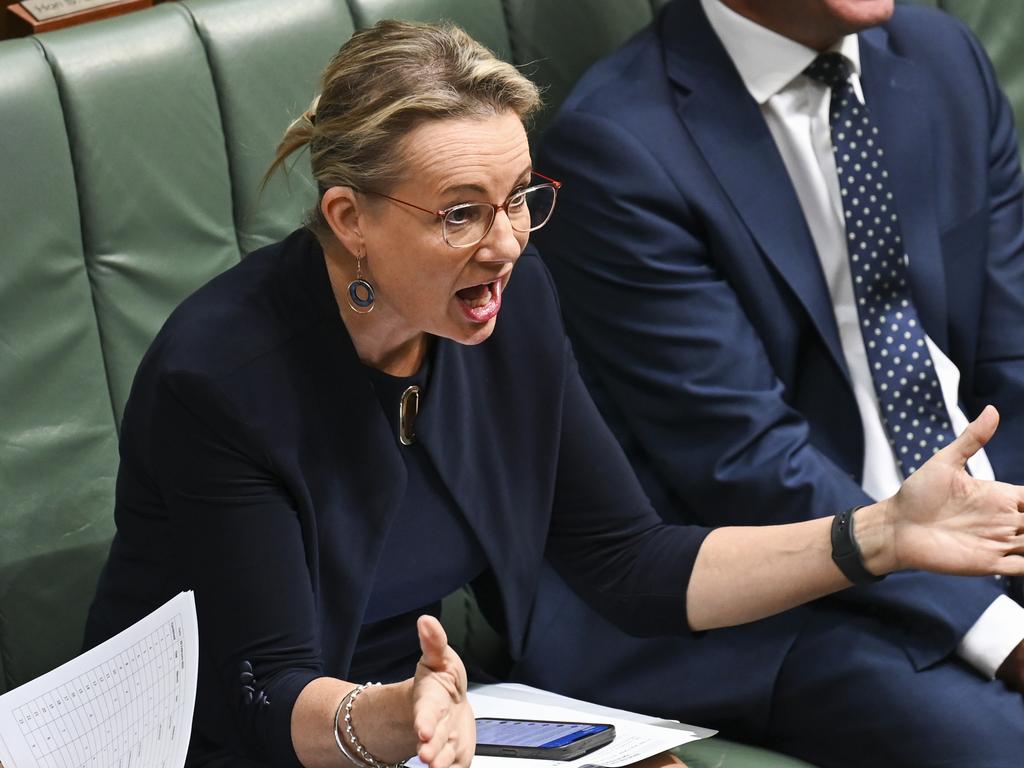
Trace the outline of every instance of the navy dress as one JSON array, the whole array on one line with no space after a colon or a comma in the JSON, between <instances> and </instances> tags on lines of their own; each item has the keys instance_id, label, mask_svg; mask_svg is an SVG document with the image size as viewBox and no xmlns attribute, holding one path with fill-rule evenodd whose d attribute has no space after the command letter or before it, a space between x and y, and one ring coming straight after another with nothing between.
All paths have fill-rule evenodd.
<instances>
[{"instance_id":1,"label":"navy dress","mask_svg":"<svg viewBox=\"0 0 1024 768\"><path fill-rule=\"evenodd\" d=\"M381 557L383 563L393 563L395 567L383 568L373 586L348 674L353 681L395 682L413 676L420 654L416 621L422 613L440 617L441 599L480 576L487 568L486 556L473 531L459 511L427 453L419 442L403 446L398 440L399 402L404 391L412 385L420 386L423 407L429 407L429 400L444 396L430 388L430 358L415 376L395 377L371 368L366 369L397 444L407 472L406 494L391 524ZM443 551L422 544L429 541L444 541Z\"/></svg>"},{"instance_id":2,"label":"navy dress","mask_svg":"<svg viewBox=\"0 0 1024 768\"><path fill-rule=\"evenodd\" d=\"M370 371L360 362L341 318L318 242L301 229L283 241L255 252L191 296L172 314L140 365L123 418L115 514L117 531L88 621L85 645L94 646L184 589L195 590L200 639L200 673L189 765L298 765L291 742L290 719L299 692L316 677L396 680L409 675L418 655L414 618L456 587L483 573L496 587L487 614L498 617L513 660L522 650L545 556L579 595L626 631L641 635L687 633L685 597L689 576L707 529L666 525L651 508L621 450L601 419L579 378L548 273L531 249L519 260L492 338L473 347L435 338L413 447L398 444L393 396L406 383Z\"/></svg>"}]
</instances>

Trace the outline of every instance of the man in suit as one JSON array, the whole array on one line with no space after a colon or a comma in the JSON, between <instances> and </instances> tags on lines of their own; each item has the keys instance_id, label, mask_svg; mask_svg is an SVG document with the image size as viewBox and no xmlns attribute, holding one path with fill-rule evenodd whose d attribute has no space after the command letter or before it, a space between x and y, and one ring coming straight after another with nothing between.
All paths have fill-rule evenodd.
<instances>
[{"instance_id":1,"label":"man in suit","mask_svg":"<svg viewBox=\"0 0 1024 768\"><path fill-rule=\"evenodd\" d=\"M712 525L780 523L829 514L883 497L987 403L995 403L1004 419L997 437L970 467L974 475L1024 481L1024 187L1009 108L980 45L958 22L937 12L872 0L676 0L646 31L592 69L576 87L544 138L537 166L565 183L558 213L536 239L559 286L565 319L587 382L663 517ZM1024 756L1024 612L999 581L903 574L772 620L684 642L640 641L618 634L580 607L549 572L520 675L545 685L712 725L825 766L1020 766Z\"/></svg>"}]
</instances>

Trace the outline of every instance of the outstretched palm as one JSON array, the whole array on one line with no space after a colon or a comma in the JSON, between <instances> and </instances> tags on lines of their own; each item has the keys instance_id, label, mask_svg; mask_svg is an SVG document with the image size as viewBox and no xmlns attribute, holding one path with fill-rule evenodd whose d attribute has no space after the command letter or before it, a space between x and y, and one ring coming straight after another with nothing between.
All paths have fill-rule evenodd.
<instances>
[{"instance_id":1,"label":"outstretched palm","mask_svg":"<svg viewBox=\"0 0 1024 768\"><path fill-rule=\"evenodd\" d=\"M416 669L413 685L413 723L419 743L418 758L431 768L467 768L475 751L475 720L467 696L467 676L463 662L447 642L446 634L437 619L431 616L421 616L417 624L422 654Z\"/></svg>"},{"instance_id":2,"label":"outstretched palm","mask_svg":"<svg viewBox=\"0 0 1024 768\"><path fill-rule=\"evenodd\" d=\"M1024 489L1004 483L977 480L970 476L964 469L967 459L985 445L995 432L999 419L996 409L989 406L956 440L934 456L905 481L899 492L890 500L896 562L894 567L924 569L962 575L979 575L993 573L1008 575L1024 574L1024 558L1014 556L1024 552L1024 514Z\"/></svg>"}]
</instances>

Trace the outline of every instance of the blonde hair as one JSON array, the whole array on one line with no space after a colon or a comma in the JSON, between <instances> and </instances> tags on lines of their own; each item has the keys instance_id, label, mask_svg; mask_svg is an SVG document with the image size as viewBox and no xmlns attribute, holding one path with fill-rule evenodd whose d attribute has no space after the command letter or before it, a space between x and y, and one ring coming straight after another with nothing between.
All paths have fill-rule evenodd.
<instances>
[{"instance_id":1,"label":"blonde hair","mask_svg":"<svg viewBox=\"0 0 1024 768\"><path fill-rule=\"evenodd\" d=\"M330 61L321 77L320 91L309 110L289 125L277 149L275 158L264 178L264 185L289 156L308 145L312 170L320 195L331 186L348 186L356 189L384 191L401 178L404 161L398 145L411 129L428 119L479 117L512 111L525 123L541 104L538 89L530 80L452 23L433 25L387 19L354 34ZM306 224L321 239L331 233L318 204L308 214Z\"/></svg>"}]
</instances>

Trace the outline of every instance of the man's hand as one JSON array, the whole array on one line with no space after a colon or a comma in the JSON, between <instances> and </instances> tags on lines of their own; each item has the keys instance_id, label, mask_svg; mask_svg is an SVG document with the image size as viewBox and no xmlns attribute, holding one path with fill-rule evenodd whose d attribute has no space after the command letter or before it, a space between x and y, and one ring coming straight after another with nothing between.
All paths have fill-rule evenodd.
<instances>
[{"instance_id":1,"label":"man's hand","mask_svg":"<svg viewBox=\"0 0 1024 768\"><path fill-rule=\"evenodd\" d=\"M1007 687L1018 692L1024 693L1024 642L1016 646L1013 650L1000 666L996 672L996 677L1004 682Z\"/></svg>"},{"instance_id":2,"label":"man's hand","mask_svg":"<svg viewBox=\"0 0 1024 768\"><path fill-rule=\"evenodd\" d=\"M1003 574L1016 575L1024 573L1024 558L1015 556L1024 552L1024 488L1004 483L974 479L965 469L966 461L985 445L995 432L999 419L995 408L989 405L957 439L941 450L906 480L897 494L888 501L887 515L893 538L892 562L883 564L885 570L914 568L963 575Z\"/></svg>"},{"instance_id":3,"label":"man's hand","mask_svg":"<svg viewBox=\"0 0 1024 768\"><path fill-rule=\"evenodd\" d=\"M419 742L418 757L431 768L468 768L475 751L476 742L475 719L467 697L467 675L461 659L448 645L446 635L438 620L430 616L421 616L417 624L422 654L416 670L413 685L413 724Z\"/></svg>"}]
</instances>

